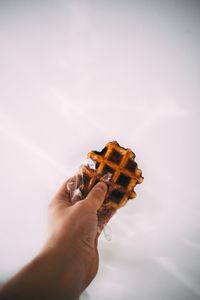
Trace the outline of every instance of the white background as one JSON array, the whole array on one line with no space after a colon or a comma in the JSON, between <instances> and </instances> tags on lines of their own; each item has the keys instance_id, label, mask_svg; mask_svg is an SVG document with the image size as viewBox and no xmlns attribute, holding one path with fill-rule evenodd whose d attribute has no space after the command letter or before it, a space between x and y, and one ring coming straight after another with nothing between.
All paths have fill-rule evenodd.
<instances>
[{"instance_id":1,"label":"white background","mask_svg":"<svg viewBox=\"0 0 200 300\"><path fill-rule=\"evenodd\" d=\"M136 187L137 199L131 201L114 216L109 225L113 237L109 243L103 235L99 242L100 266L98 275L80 299L95 300L130 299L195 300L200 299L200 238L199 151L200 65L199 61L200 45L200 1L187 1L1 1L0 3L0 205L0 282L4 281L17 271L37 253L45 241L47 206L53 195L64 180L75 173L88 152L93 149L100 150L107 141L117 140L122 146L132 148L145 178L144 183Z\"/></svg>"}]
</instances>

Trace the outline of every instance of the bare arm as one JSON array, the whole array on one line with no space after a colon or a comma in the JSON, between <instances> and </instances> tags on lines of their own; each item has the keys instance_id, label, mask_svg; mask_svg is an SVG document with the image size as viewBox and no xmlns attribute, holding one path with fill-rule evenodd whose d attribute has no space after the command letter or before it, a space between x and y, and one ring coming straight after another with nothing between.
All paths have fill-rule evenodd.
<instances>
[{"instance_id":1,"label":"bare arm","mask_svg":"<svg viewBox=\"0 0 200 300\"><path fill-rule=\"evenodd\" d=\"M103 202L106 194L107 188L105 183L98 183L91 191L85 199L73 204L70 202L70 194L67 188L68 183L74 184L75 177L72 177L62 186L50 204L49 209L49 227L50 231L48 240L39 254L26 266L3 286L0 293L0 299L5 300L23 300L27 299L34 300L61 300L63 299L76 300L96 275L98 268L98 255L97 246L98 226L97 211Z\"/></svg>"}]
</instances>

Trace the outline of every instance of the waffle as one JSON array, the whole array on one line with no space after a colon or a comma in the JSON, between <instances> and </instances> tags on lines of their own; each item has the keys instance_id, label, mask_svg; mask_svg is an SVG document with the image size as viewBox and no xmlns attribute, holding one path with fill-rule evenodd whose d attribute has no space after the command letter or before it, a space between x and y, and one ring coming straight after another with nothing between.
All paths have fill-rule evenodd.
<instances>
[{"instance_id":1,"label":"waffle","mask_svg":"<svg viewBox=\"0 0 200 300\"><path fill-rule=\"evenodd\" d=\"M82 182L80 189L83 197L86 197L88 193L92 188L98 181L106 181L108 185L108 189L105 200L100 210L102 212L106 210L115 210L125 205L128 200L136 197L136 194L134 190L135 186L143 181L142 173L140 169L138 169L137 164L134 159L135 159L135 155L131 149L127 149L122 147L115 141L106 144L106 146L100 152L96 151L92 151L88 153L87 158L87 163L81 166Z\"/></svg>"}]
</instances>

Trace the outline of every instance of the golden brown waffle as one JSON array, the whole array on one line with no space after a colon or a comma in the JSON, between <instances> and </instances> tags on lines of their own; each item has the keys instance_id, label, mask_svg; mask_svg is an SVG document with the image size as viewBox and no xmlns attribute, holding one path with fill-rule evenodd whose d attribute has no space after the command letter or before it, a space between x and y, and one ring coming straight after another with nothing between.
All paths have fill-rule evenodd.
<instances>
[{"instance_id":1,"label":"golden brown waffle","mask_svg":"<svg viewBox=\"0 0 200 300\"><path fill-rule=\"evenodd\" d=\"M142 173L140 169L138 169L137 164L134 159L135 159L135 155L131 149L126 149L122 147L115 141L114 141L106 144L106 145L101 152L96 151L92 151L88 153L87 157L90 161L90 163L81 166L82 179L82 183L80 187L83 197L86 197L88 193L97 182L102 180L108 182L108 191L104 202L102 207L101 207L100 211L104 211L106 209L117 209L121 207L131 198L135 198L136 196L134 189L135 186L143 181Z\"/></svg>"}]
</instances>

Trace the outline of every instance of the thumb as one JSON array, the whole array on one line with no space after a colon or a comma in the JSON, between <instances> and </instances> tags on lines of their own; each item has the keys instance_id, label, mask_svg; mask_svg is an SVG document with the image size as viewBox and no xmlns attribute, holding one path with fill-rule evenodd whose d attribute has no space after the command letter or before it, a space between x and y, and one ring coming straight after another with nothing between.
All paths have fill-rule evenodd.
<instances>
[{"instance_id":1,"label":"thumb","mask_svg":"<svg viewBox=\"0 0 200 300\"><path fill-rule=\"evenodd\" d=\"M92 189L87 196L84 201L87 203L87 202L94 207L95 211L96 211L100 208L103 203L105 199L105 198L108 188L107 184L104 182L98 182Z\"/></svg>"}]
</instances>

